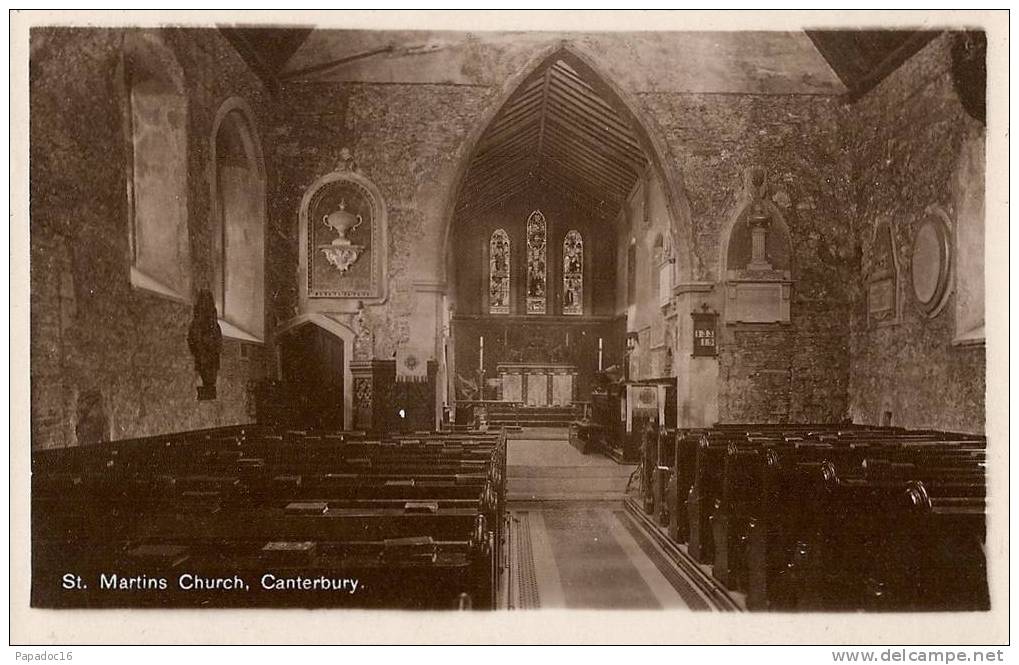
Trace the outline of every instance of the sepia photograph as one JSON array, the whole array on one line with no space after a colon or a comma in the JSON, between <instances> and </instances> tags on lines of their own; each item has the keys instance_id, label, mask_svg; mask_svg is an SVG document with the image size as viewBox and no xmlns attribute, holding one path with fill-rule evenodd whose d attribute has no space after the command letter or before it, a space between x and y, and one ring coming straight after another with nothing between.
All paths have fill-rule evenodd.
<instances>
[{"instance_id":1,"label":"sepia photograph","mask_svg":"<svg viewBox=\"0 0 1019 665\"><path fill-rule=\"evenodd\" d=\"M12 544L24 549L24 576L12 575L13 642L190 643L301 641L278 623L305 621L415 622L411 632L310 635L307 641L716 643L884 643L901 623L927 643L1007 643L1008 524L1007 263L992 274L984 254L1007 252L1008 12L202 12L12 12L12 255L12 291L25 307L12 307L12 359L24 365L24 412L12 401L12 474ZM109 631L113 617L155 625L192 621L188 634ZM576 633L521 627L568 619L575 610ZM193 630L227 615L245 629ZM260 634L256 616L277 624Z\"/></svg>"}]
</instances>

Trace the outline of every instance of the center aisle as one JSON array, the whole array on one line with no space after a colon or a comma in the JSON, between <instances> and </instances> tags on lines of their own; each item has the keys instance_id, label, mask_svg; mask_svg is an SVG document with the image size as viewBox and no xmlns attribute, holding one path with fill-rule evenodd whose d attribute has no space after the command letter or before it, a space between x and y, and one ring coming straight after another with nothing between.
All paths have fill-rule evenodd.
<instances>
[{"instance_id":1,"label":"center aisle","mask_svg":"<svg viewBox=\"0 0 1019 665\"><path fill-rule=\"evenodd\" d=\"M569 445L564 429L562 438L509 440L507 453L510 530L510 570L508 603L511 608L630 609L682 608L707 609L707 604L651 540L637 529L623 507L624 494L633 466L619 464L598 455L584 455Z\"/></svg>"}]
</instances>

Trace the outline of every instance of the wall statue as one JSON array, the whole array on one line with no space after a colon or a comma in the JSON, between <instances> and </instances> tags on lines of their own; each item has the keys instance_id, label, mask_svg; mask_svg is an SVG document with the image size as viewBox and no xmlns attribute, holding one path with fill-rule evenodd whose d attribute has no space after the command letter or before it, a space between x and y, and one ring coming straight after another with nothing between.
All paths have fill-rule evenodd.
<instances>
[{"instance_id":1,"label":"wall statue","mask_svg":"<svg viewBox=\"0 0 1019 665\"><path fill-rule=\"evenodd\" d=\"M187 337L189 349L194 358L196 370L203 383L197 389L198 400L216 399L216 380L220 365L220 358L222 347L222 334L219 327L217 311L212 293L205 288L199 291Z\"/></svg>"}]
</instances>

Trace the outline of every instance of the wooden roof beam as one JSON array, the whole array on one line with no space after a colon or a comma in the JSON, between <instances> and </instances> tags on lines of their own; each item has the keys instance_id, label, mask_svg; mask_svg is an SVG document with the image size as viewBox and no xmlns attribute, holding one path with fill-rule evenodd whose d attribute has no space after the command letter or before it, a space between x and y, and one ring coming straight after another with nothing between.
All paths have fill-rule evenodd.
<instances>
[{"instance_id":1,"label":"wooden roof beam","mask_svg":"<svg viewBox=\"0 0 1019 665\"><path fill-rule=\"evenodd\" d=\"M477 151L471 163L471 168L482 163L489 157L504 154L508 148L513 148L518 146L522 143L529 143L536 139L538 132L538 127L534 126L527 129L515 136L503 142L494 144L481 151Z\"/></svg>"},{"instance_id":2,"label":"wooden roof beam","mask_svg":"<svg viewBox=\"0 0 1019 665\"><path fill-rule=\"evenodd\" d=\"M553 76L553 82L561 89L567 91L573 96L586 101L592 110L604 116L612 122L619 124L623 128L629 129L628 122L620 116L619 110L613 105L606 101L593 88L583 88L570 79L560 76Z\"/></svg>"},{"instance_id":3,"label":"wooden roof beam","mask_svg":"<svg viewBox=\"0 0 1019 665\"><path fill-rule=\"evenodd\" d=\"M575 172L581 177L597 186L616 192L623 196L628 190L625 184L614 180L603 174L593 170L588 166L578 162L567 155L555 149L546 151L544 157L559 165L567 172Z\"/></svg>"},{"instance_id":4,"label":"wooden roof beam","mask_svg":"<svg viewBox=\"0 0 1019 665\"><path fill-rule=\"evenodd\" d=\"M561 102L553 99L549 106L549 114L562 122L570 122L583 130L585 135L596 136L607 144L612 146L619 157L631 162L634 167L638 167L647 161L645 154L641 149L612 132L602 129L592 121L580 114L571 112L565 105L560 106Z\"/></svg>"},{"instance_id":5,"label":"wooden roof beam","mask_svg":"<svg viewBox=\"0 0 1019 665\"><path fill-rule=\"evenodd\" d=\"M583 136L557 119L550 118L550 125L557 134L557 138L567 147L572 147L584 153L591 160L600 162L604 167L623 177L635 176L639 171L640 167L619 159L617 154L600 145L595 138Z\"/></svg>"},{"instance_id":6,"label":"wooden roof beam","mask_svg":"<svg viewBox=\"0 0 1019 665\"><path fill-rule=\"evenodd\" d=\"M470 196L457 209L457 216L461 217L473 215L490 208L523 191L528 183L532 181L533 177L529 175L517 178L504 184L497 194L491 195L497 190L491 190L484 193Z\"/></svg>"},{"instance_id":7,"label":"wooden roof beam","mask_svg":"<svg viewBox=\"0 0 1019 665\"><path fill-rule=\"evenodd\" d=\"M488 165L483 169L471 169L463 181L471 183L483 181L501 173L509 173L519 170L520 165L532 162L532 154L529 151L518 154L501 162Z\"/></svg>"},{"instance_id":8,"label":"wooden roof beam","mask_svg":"<svg viewBox=\"0 0 1019 665\"><path fill-rule=\"evenodd\" d=\"M549 81L551 74L551 69L547 69L545 73L544 82L542 90L542 102L540 114L540 123L537 148L537 154L541 155L544 139L547 114L549 91Z\"/></svg>"},{"instance_id":9,"label":"wooden roof beam","mask_svg":"<svg viewBox=\"0 0 1019 665\"><path fill-rule=\"evenodd\" d=\"M554 164L550 165L539 170L537 176L539 178L546 178L550 180L555 180L558 185L569 189L579 195L587 198L598 205L604 205L606 202L611 203L622 200L604 191L604 189L594 190L587 185L580 182L576 178L563 173L562 169Z\"/></svg>"},{"instance_id":10,"label":"wooden roof beam","mask_svg":"<svg viewBox=\"0 0 1019 665\"><path fill-rule=\"evenodd\" d=\"M567 87L553 84L552 90L558 94L563 104L569 106L574 110L581 112L599 127L603 126L607 130L612 130L628 143L632 144L637 149L642 149L636 135L627 122L622 119L611 110L607 113L585 102L585 100Z\"/></svg>"}]
</instances>

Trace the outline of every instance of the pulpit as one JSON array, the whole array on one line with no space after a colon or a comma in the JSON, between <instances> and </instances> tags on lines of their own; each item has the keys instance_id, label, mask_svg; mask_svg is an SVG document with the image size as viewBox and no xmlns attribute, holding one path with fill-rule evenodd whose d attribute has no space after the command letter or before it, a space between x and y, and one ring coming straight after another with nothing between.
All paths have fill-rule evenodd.
<instances>
[{"instance_id":1,"label":"pulpit","mask_svg":"<svg viewBox=\"0 0 1019 665\"><path fill-rule=\"evenodd\" d=\"M528 406L566 406L573 403L577 369L574 365L549 363L504 363L496 366L500 382L500 397L502 401L522 403Z\"/></svg>"}]
</instances>

